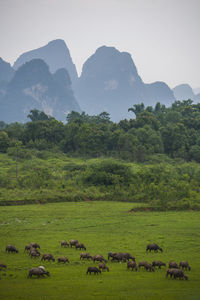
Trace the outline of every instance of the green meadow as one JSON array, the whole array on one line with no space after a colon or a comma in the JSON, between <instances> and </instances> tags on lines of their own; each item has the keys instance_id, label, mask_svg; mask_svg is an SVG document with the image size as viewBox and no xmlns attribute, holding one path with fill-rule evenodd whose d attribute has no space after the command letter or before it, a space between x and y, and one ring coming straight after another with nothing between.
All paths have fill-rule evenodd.
<instances>
[{"instance_id":1,"label":"green meadow","mask_svg":"<svg viewBox=\"0 0 200 300\"><path fill-rule=\"evenodd\" d=\"M138 204L117 202L86 201L84 202L74 202L13 206L1 206L0 211L0 262L7 265L7 271L0 271L0 300L35 299L50 299L54 300L67 299L148 299L152 300L169 299L181 299L196 300L200 298L200 224L199 219L200 215L198 211L135 212L131 213L128 211ZM166 267L151 273L142 269L137 272L128 270L125 263L107 262L110 272L103 272L99 275L86 275L87 267L99 264L88 261L80 261L80 251L73 248L61 248L60 240L77 239L84 244L91 255L102 254L107 258L107 252L130 252L136 259L137 263L144 260L150 262L156 259L167 263L172 259L178 263L182 260L187 260L191 267L191 271L185 271L190 280L175 280L165 277ZM28 254L23 252L25 245L31 242L39 242L41 254L52 253L57 262L40 262L40 259L31 259ZM27 279L29 269L43 264L50 273L51 277ZM163 249L163 253L146 253L146 245L152 242L159 244ZM19 250L19 254L9 254L4 251L7 244L14 244ZM67 256L71 264L57 264L58 256Z\"/></svg>"}]
</instances>

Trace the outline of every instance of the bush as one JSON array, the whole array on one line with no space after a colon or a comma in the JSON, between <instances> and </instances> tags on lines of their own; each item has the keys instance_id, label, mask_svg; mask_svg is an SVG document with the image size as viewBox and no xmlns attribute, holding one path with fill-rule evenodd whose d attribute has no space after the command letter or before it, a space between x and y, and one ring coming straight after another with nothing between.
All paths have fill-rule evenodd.
<instances>
[{"instance_id":1,"label":"bush","mask_svg":"<svg viewBox=\"0 0 200 300\"><path fill-rule=\"evenodd\" d=\"M121 162L116 161L112 160L102 160L98 163L99 162L89 165L89 166L83 174L83 182L88 184L99 185L103 185L107 186L121 184L127 185L131 182L132 176L131 168L128 165Z\"/></svg>"}]
</instances>

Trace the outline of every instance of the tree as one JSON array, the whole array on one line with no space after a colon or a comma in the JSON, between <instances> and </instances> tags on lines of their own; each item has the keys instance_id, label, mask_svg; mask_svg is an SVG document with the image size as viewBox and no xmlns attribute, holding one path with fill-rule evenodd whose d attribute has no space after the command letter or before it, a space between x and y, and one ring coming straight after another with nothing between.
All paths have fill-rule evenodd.
<instances>
[{"instance_id":1,"label":"tree","mask_svg":"<svg viewBox=\"0 0 200 300\"><path fill-rule=\"evenodd\" d=\"M130 108L129 107L128 112L131 111L135 113L136 117L143 111L144 111L145 107L143 103L139 104L132 105L134 106Z\"/></svg>"},{"instance_id":2,"label":"tree","mask_svg":"<svg viewBox=\"0 0 200 300\"><path fill-rule=\"evenodd\" d=\"M7 125L4 121L0 121L0 130L5 129Z\"/></svg>"},{"instance_id":3,"label":"tree","mask_svg":"<svg viewBox=\"0 0 200 300\"><path fill-rule=\"evenodd\" d=\"M30 110L30 114L27 117L31 119L32 122L39 121L50 120L54 118L46 114L42 111L36 110L38 109L32 109L34 110Z\"/></svg>"},{"instance_id":4,"label":"tree","mask_svg":"<svg viewBox=\"0 0 200 300\"><path fill-rule=\"evenodd\" d=\"M0 152L6 152L9 146L10 141L8 135L5 131L1 131L0 134Z\"/></svg>"}]
</instances>

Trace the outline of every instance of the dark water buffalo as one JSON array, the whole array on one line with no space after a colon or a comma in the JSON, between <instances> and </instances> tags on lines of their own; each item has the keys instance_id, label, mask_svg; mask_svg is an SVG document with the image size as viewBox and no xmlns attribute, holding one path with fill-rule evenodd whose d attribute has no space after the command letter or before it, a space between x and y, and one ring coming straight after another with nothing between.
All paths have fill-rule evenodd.
<instances>
[{"instance_id":1,"label":"dark water buffalo","mask_svg":"<svg viewBox=\"0 0 200 300\"><path fill-rule=\"evenodd\" d=\"M69 243L66 241L62 240L61 243L61 247L66 247L64 248L69 247Z\"/></svg>"},{"instance_id":2,"label":"dark water buffalo","mask_svg":"<svg viewBox=\"0 0 200 300\"><path fill-rule=\"evenodd\" d=\"M172 271L174 279L176 279L176 278L188 280L188 276L184 274L184 272L182 270L178 269L173 269L173 273Z\"/></svg>"},{"instance_id":3,"label":"dark water buffalo","mask_svg":"<svg viewBox=\"0 0 200 300\"><path fill-rule=\"evenodd\" d=\"M92 272L93 273L96 275L97 274L98 276L98 273L101 273L101 269L100 271L97 267L88 267L86 274L88 274L89 272L90 276Z\"/></svg>"},{"instance_id":4,"label":"dark water buffalo","mask_svg":"<svg viewBox=\"0 0 200 300\"><path fill-rule=\"evenodd\" d=\"M30 250L30 253L29 254L31 258L39 258L40 257L40 253L38 251L37 252L35 248L32 248L35 250Z\"/></svg>"},{"instance_id":5,"label":"dark water buffalo","mask_svg":"<svg viewBox=\"0 0 200 300\"><path fill-rule=\"evenodd\" d=\"M139 268L143 266L147 271L153 271L154 273L155 270L153 266L149 263L147 262L142 262L144 261L140 262L139 262L138 266Z\"/></svg>"},{"instance_id":6,"label":"dark water buffalo","mask_svg":"<svg viewBox=\"0 0 200 300\"><path fill-rule=\"evenodd\" d=\"M92 259L92 256L88 253L81 253L80 255L80 259L83 259L81 260L86 259L89 260L87 259Z\"/></svg>"},{"instance_id":7,"label":"dark water buffalo","mask_svg":"<svg viewBox=\"0 0 200 300\"><path fill-rule=\"evenodd\" d=\"M112 260L112 261L116 261L120 262L123 261L125 262L130 260L130 259L134 261L135 261L135 258L129 253L115 253L109 252L108 255L108 260L111 256Z\"/></svg>"},{"instance_id":8,"label":"dark water buffalo","mask_svg":"<svg viewBox=\"0 0 200 300\"><path fill-rule=\"evenodd\" d=\"M109 261L110 257L112 258L116 256L118 254L115 252L109 252L108 255L108 259Z\"/></svg>"},{"instance_id":9,"label":"dark water buffalo","mask_svg":"<svg viewBox=\"0 0 200 300\"><path fill-rule=\"evenodd\" d=\"M125 262L126 262L127 259L126 258L124 255L124 253L116 253L114 256L113 254L112 261Z\"/></svg>"},{"instance_id":10,"label":"dark water buffalo","mask_svg":"<svg viewBox=\"0 0 200 300\"><path fill-rule=\"evenodd\" d=\"M30 246L36 249L39 248L40 250L40 245L39 244L34 242L35 243L30 243Z\"/></svg>"},{"instance_id":11,"label":"dark water buffalo","mask_svg":"<svg viewBox=\"0 0 200 300\"><path fill-rule=\"evenodd\" d=\"M177 263L173 261L170 261L169 264L168 268L179 269L180 269Z\"/></svg>"},{"instance_id":12,"label":"dark water buffalo","mask_svg":"<svg viewBox=\"0 0 200 300\"><path fill-rule=\"evenodd\" d=\"M103 263L99 263L98 267L99 265L99 269L106 270L109 272L109 268Z\"/></svg>"},{"instance_id":13,"label":"dark water buffalo","mask_svg":"<svg viewBox=\"0 0 200 300\"><path fill-rule=\"evenodd\" d=\"M93 261L97 261L104 262L106 263L107 261L103 256L98 254L99 255L94 255L92 258Z\"/></svg>"},{"instance_id":14,"label":"dark water buffalo","mask_svg":"<svg viewBox=\"0 0 200 300\"><path fill-rule=\"evenodd\" d=\"M127 265L127 269L131 269L130 268L133 270L134 268L137 272L138 269L135 261L128 261Z\"/></svg>"},{"instance_id":15,"label":"dark water buffalo","mask_svg":"<svg viewBox=\"0 0 200 300\"><path fill-rule=\"evenodd\" d=\"M14 253L18 253L19 252L15 246L11 245L7 245L6 248L6 252L11 253L9 252Z\"/></svg>"},{"instance_id":16,"label":"dark water buffalo","mask_svg":"<svg viewBox=\"0 0 200 300\"><path fill-rule=\"evenodd\" d=\"M128 260L129 262L130 259L134 261L135 261L135 256L134 258L131 254L127 253L120 253L125 260L127 261Z\"/></svg>"},{"instance_id":17,"label":"dark water buffalo","mask_svg":"<svg viewBox=\"0 0 200 300\"><path fill-rule=\"evenodd\" d=\"M146 263L147 264L149 263L145 261L141 261L140 263L139 261L138 267L140 268L141 267L145 267Z\"/></svg>"},{"instance_id":18,"label":"dark water buffalo","mask_svg":"<svg viewBox=\"0 0 200 300\"><path fill-rule=\"evenodd\" d=\"M152 264L153 267L159 267L159 270L162 266L166 266L166 264L160 261L153 261Z\"/></svg>"},{"instance_id":19,"label":"dark water buffalo","mask_svg":"<svg viewBox=\"0 0 200 300\"><path fill-rule=\"evenodd\" d=\"M186 261L182 261L179 263L179 267L183 269L188 270L190 271L191 269L191 267L190 267L188 262Z\"/></svg>"},{"instance_id":20,"label":"dark water buffalo","mask_svg":"<svg viewBox=\"0 0 200 300\"><path fill-rule=\"evenodd\" d=\"M79 243L79 242L75 244L75 248L77 249L81 249L86 250L86 248L83 243Z\"/></svg>"},{"instance_id":21,"label":"dark water buffalo","mask_svg":"<svg viewBox=\"0 0 200 300\"><path fill-rule=\"evenodd\" d=\"M78 240L71 240L69 241L70 247L75 246L78 242Z\"/></svg>"},{"instance_id":22,"label":"dark water buffalo","mask_svg":"<svg viewBox=\"0 0 200 300\"><path fill-rule=\"evenodd\" d=\"M43 254L41 260L42 261L48 260L49 261L53 261L54 263L55 259L52 254Z\"/></svg>"},{"instance_id":23,"label":"dark water buffalo","mask_svg":"<svg viewBox=\"0 0 200 300\"><path fill-rule=\"evenodd\" d=\"M173 277L175 280L176 278L188 280L188 276L184 274L184 272L182 270L178 269L174 268L176 269L171 269L173 268L169 269L168 269L166 273L166 277L168 277L169 274L171 279Z\"/></svg>"},{"instance_id":24,"label":"dark water buffalo","mask_svg":"<svg viewBox=\"0 0 200 300\"><path fill-rule=\"evenodd\" d=\"M31 251L29 250L33 247L29 244L25 246L24 252L27 251Z\"/></svg>"},{"instance_id":25,"label":"dark water buffalo","mask_svg":"<svg viewBox=\"0 0 200 300\"><path fill-rule=\"evenodd\" d=\"M42 276L43 278L44 276L45 275L50 276L50 273L39 267L37 268L33 268L29 270L28 278L30 278L34 275L36 275L38 278Z\"/></svg>"},{"instance_id":26,"label":"dark water buffalo","mask_svg":"<svg viewBox=\"0 0 200 300\"><path fill-rule=\"evenodd\" d=\"M157 244L153 243L154 244L148 244L146 248L147 253L148 251L152 252L150 251L158 252L158 250L162 252L163 252L162 248L160 248Z\"/></svg>"},{"instance_id":27,"label":"dark water buffalo","mask_svg":"<svg viewBox=\"0 0 200 300\"><path fill-rule=\"evenodd\" d=\"M149 263L144 266L147 271L151 271L154 272L155 271L154 267L150 264Z\"/></svg>"},{"instance_id":28,"label":"dark water buffalo","mask_svg":"<svg viewBox=\"0 0 200 300\"><path fill-rule=\"evenodd\" d=\"M0 270L5 269L7 269L7 266L5 264L1 263L0 264Z\"/></svg>"},{"instance_id":29,"label":"dark water buffalo","mask_svg":"<svg viewBox=\"0 0 200 300\"><path fill-rule=\"evenodd\" d=\"M38 256L40 256L40 252L35 248L31 247L29 251L29 255L31 256L33 252L34 253L38 254Z\"/></svg>"},{"instance_id":30,"label":"dark water buffalo","mask_svg":"<svg viewBox=\"0 0 200 300\"><path fill-rule=\"evenodd\" d=\"M66 262L70 263L69 259L66 257L59 257L58 259L58 263L62 263L60 262L66 263Z\"/></svg>"},{"instance_id":31,"label":"dark water buffalo","mask_svg":"<svg viewBox=\"0 0 200 300\"><path fill-rule=\"evenodd\" d=\"M172 269L167 269L166 273L166 277L168 277L170 274L170 278L171 278L173 274L173 270L175 269L170 268Z\"/></svg>"}]
</instances>

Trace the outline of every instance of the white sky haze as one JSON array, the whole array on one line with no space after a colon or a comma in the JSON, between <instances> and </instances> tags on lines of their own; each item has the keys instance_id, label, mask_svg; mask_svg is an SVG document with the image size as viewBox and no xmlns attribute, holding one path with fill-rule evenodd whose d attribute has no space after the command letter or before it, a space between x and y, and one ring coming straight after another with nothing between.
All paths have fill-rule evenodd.
<instances>
[{"instance_id":1,"label":"white sky haze","mask_svg":"<svg viewBox=\"0 0 200 300\"><path fill-rule=\"evenodd\" d=\"M157 81L165 81L171 88L182 83L189 83L192 88L200 87L200 20L199 16L200 8L200 0L0 0L0 57L13 64L19 55L27 51L43 46L52 40L59 38L64 39L70 51L73 61L76 65L79 75L86 59L94 53L98 47L103 45L116 47L119 51L126 51L130 53L141 77L145 83Z\"/></svg>"}]
</instances>

